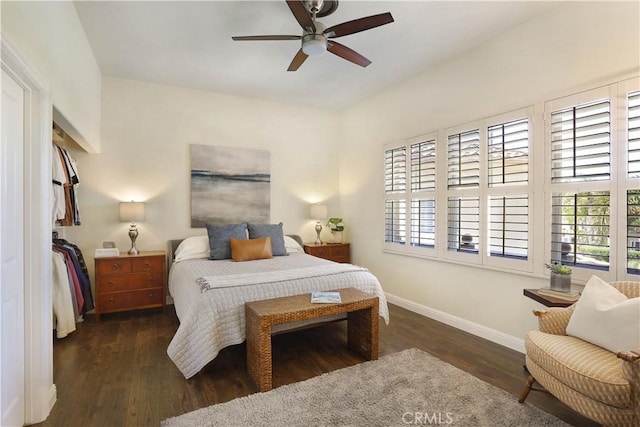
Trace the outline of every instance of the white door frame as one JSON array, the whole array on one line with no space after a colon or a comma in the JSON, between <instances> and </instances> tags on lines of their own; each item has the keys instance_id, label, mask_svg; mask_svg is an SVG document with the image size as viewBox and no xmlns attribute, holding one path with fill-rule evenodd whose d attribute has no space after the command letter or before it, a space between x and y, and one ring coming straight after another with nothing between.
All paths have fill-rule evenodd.
<instances>
[{"instance_id":1,"label":"white door frame","mask_svg":"<svg viewBox=\"0 0 640 427\"><path fill-rule=\"evenodd\" d=\"M25 424L37 423L46 419L56 400L56 388L53 382L53 348L51 270L51 174L52 108L48 86L43 79L39 78L11 45L4 35L1 35L1 66L24 90L25 97L24 160L24 238L25 360Z\"/></svg>"}]
</instances>

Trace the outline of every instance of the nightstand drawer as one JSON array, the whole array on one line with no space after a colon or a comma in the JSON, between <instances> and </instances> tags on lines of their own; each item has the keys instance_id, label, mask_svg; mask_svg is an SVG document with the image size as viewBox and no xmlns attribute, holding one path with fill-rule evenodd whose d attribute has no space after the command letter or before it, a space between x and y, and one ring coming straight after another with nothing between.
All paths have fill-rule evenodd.
<instances>
[{"instance_id":1,"label":"nightstand drawer","mask_svg":"<svg viewBox=\"0 0 640 427\"><path fill-rule=\"evenodd\" d=\"M96 285L99 293L105 293L137 289L156 288L162 287L162 273L158 271L159 272L139 273L134 273L127 275L110 275L98 277Z\"/></svg>"},{"instance_id":2,"label":"nightstand drawer","mask_svg":"<svg viewBox=\"0 0 640 427\"><path fill-rule=\"evenodd\" d=\"M132 263L130 259L116 259L109 258L105 259L96 259L97 270L96 273L100 275L112 274L119 273L130 273L132 270Z\"/></svg>"},{"instance_id":3,"label":"nightstand drawer","mask_svg":"<svg viewBox=\"0 0 640 427\"><path fill-rule=\"evenodd\" d=\"M163 290L159 288L122 292L117 292L104 294L100 294L98 298L98 303L104 312L122 311L127 310L145 308L152 306L157 306L159 307L163 305Z\"/></svg>"},{"instance_id":4,"label":"nightstand drawer","mask_svg":"<svg viewBox=\"0 0 640 427\"><path fill-rule=\"evenodd\" d=\"M318 245L314 244L304 244L304 250L307 254L336 262L345 263L350 263L350 243L330 243L328 244L322 244Z\"/></svg>"},{"instance_id":5,"label":"nightstand drawer","mask_svg":"<svg viewBox=\"0 0 640 427\"><path fill-rule=\"evenodd\" d=\"M330 251L328 247L324 246L311 246L306 248L306 252L311 255L318 257L325 258L330 256Z\"/></svg>"},{"instance_id":6,"label":"nightstand drawer","mask_svg":"<svg viewBox=\"0 0 640 427\"><path fill-rule=\"evenodd\" d=\"M330 256L334 258L345 257L349 256L349 249L347 246L343 245L339 245L333 246L329 245L330 252Z\"/></svg>"},{"instance_id":7,"label":"nightstand drawer","mask_svg":"<svg viewBox=\"0 0 640 427\"><path fill-rule=\"evenodd\" d=\"M164 264L164 260L158 257L148 257L144 258L139 258L133 259L133 272L161 271Z\"/></svg>"}]
</instances>

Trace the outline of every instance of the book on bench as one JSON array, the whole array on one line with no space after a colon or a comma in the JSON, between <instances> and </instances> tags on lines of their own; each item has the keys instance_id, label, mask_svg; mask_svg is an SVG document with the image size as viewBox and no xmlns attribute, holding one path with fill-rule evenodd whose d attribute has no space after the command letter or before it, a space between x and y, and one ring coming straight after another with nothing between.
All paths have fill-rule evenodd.
<instances>
[{"instance_id":1,"label":"book on bench","mask_svg":"<svg viewBox=\"0 0 640 427\"><path fill-rule=\"evenodd\" d=\"M325 292L315 291L311 293L311 303L341 303L341 297L339 292Z\"/></svg>"}]
</instances>

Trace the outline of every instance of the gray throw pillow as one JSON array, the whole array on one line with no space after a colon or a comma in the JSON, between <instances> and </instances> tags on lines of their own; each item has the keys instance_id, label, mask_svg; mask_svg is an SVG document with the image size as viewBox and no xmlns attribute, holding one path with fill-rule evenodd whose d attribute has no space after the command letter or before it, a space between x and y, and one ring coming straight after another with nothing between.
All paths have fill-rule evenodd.
<instances>
[{"instance_id":1,"label":"gray throw pillow","mask_svg":"<svg viewBox=\"0 0 640 427\"><path fill-rule=\"evenodd\" d=\"M275 224L254 224L248 223L249 239L268 237L271 239L272 251L272 256L281 256L288 255L285 246L283 228L283 223Z\"/></svg>"},{"instance_id":2,"label":"gray throw pillow","mask_svg":"<svg viewBox=\"0 0 640 427\"><path fill-rule=\"evenodd\" d=\"M247 223L223 225L217 225L206 222L206 226L209 239L210 253L210 259L218 260L225 259L231 259L231 250L229 240L230 238L239 239L247 239Z\"/></svg>"}]
</instances>

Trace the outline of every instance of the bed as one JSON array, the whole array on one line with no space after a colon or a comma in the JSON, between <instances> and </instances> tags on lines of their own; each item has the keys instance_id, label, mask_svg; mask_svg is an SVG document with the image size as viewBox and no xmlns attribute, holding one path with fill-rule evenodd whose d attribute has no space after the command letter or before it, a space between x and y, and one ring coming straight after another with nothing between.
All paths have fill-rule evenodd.
<instances>
[{"instance_id":1,"label":"bed","mask_svg":"<svg viewBox=\"0 0 640 427\"><path fill-rule=\"evenodd\" d=\"M167 350L169 356L186 379L190 378L215 358L222 349L245 341L245 319L244 306L245 302L341 288L353 287L379 297L379 313L388 325L389 317L386 298L378 279L366 269L349 264L341 264L304 254L299 236L284 236L287 255L245 262L234 262L230 259L210 260L207 255L206 235L185 239L185 244L180 240L169 241L170 264L169 277L169 288L180 324ZM296 329L308 323L287 325L287 329ZM192 245L186 254L182 247Z\"/></svg>"}]
</instances>

